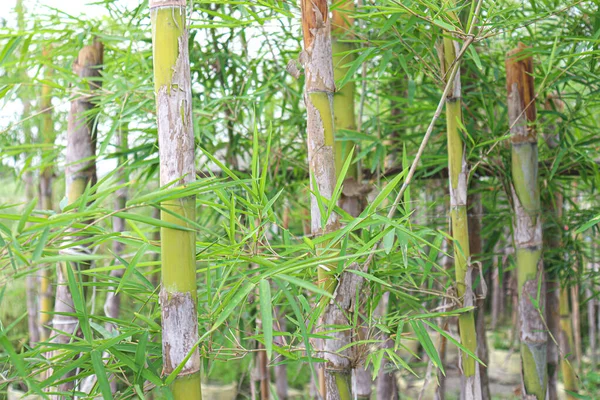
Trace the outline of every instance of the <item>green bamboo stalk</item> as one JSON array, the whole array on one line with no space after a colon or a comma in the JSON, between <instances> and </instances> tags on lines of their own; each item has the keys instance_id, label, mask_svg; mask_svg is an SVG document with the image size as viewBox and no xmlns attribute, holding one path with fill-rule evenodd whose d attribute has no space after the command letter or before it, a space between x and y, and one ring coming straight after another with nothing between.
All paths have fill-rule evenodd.
<instances>
[{"instance_id":1,"label":"green bamboo stalk","mask_svg":"<svg viewBox=\"0 0 600 400\"><path fill-rule=\"evenodd\" d=\"M352 51L354 44L343 41L352 36L353 20L350 14L354 9L354 1L346 0L337 5L332 14L331 32L332 36L332 48L334 72L334 80L339 81L346 75L349 69L347 65L355 61L355 55ZM356 131L355 94L355 82L351 80L335 92L333 100L334 116L334 125L336 130L335 153L336 174L339 174L347 158L353 150L354 146L350 142L346 142L340 139L337 134L338 129ZM345 178L342 192L338 205L352 216L357 217L362 211L366 205L365 192L359 181L358 164L351 167L348 171Z\"/></svg>"},{"instance_id":2,"label":"green bamboo stalk","mask_svg":"<svg viewBox=\"0 0 600 400\"><path fill-rule=\"evenodd\" d=\"M475 307L471 273L469 265L470 252L467 210L467 183L468 171L463 142L458 128L462 123L461 90L460 73L457 72L446 100L446 110L450 204L454 250L454 255L456 286L458 296L463 302L462 307ZM462 351L462 372L464 376L463 391L466 399L481 399L481 386L479 372L474 358ZM473 353L477 354L477 338L475 324L474 311L468 311L460 315L458 319L461 343L464 347ZM443 71L445 77L449 72L456 59L458 46L448 32L444 36L442 49Z\"/></svg>"},{"instance_id":3,"label":"green bamboo stalk","mask_svg":"<svg viewBox=\"0 0 600 400\"><path fill-rule=\"evenodd\" d=\"M540 199L538 177L538 156L537 135L534 124L536 117L532 59L524 55L525 46L521 44L507 54L506 63L509 120L512 146L512 182L513 204L515 210L514 223L514 239L516 252L518 293L519 299L522 372L522 395L541 400L545 399L547 391L547 331L542 317L545 306L545 296L538 296L538 293L545 293L542 256L542 222L540 212Z\"/></svg>"},{"instance_id":4,"label":"green bamboo stalk","mask_svg":"<svg viewBox=\"0 0 600 400\"><path fill-rule=\"evenodd\" d=\"M151 0L149 5L151 13L154 77L157 112L160 166L160 186L176 181L183 186L195 180L194 140L191 107L191 89L188 47L188 31L186 25L186 0ZM201 391L200 358L196 343L198 339L195 232L191 230L161 228L162 289L160 295L161 314L162 318L163 374L170 375L189 356L171 385L174 400L187 399L194 400L202 398ZM195 220L195 195L162 203L161 220L190 228L189 224L176 216L180 215L189 220Z\"/></svg>"},{"instance_id":5,"label":"green bamboo stalk","mask_svg":"<svg viewBox=\"0 0 600 400\"><path fill-rule=\"evenodd\" d=\"M334 68L334 79L337 81L341 80L347 73L349 69L347 65L353 62L355 58L354 53L350 53L354 47L351 43L342 41L352 31L353 20L349 13L354 11L354 2L351 0L344 0L332 13L331 36L333 64ZM333 101L334 117L334 123L336 130L340 129L349 130L356 130L355 103L354 99L355 95L355 85L354 81L349 81L345 85L335 92ZM351 146L340 140L335 140L335 156L336 173L339 174L341 170L346 158L351 153ZM350 169L348 173L349 177L356 177L356 169Z\"/></svg>"}]
</instances>

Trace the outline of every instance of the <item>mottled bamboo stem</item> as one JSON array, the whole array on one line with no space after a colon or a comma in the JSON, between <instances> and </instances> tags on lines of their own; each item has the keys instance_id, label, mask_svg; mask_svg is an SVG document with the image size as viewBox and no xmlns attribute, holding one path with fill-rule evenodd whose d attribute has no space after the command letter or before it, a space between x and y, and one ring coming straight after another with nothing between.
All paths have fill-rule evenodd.
<instances>
[{"instance_id":1,"label":"mottled bamboo stem","mask_svg":"<svg viewBox=\"0 0 600 400\"><path fill-rule=\"evenodd\" d=\"M96 141L96 122L93 111L95 107L93 95L83 94L72 101L68 119L65 178L66 184L66 194L69 204L76 202L81 196L88 186L96 183L96 167L95 163ZM57 267L57 282L53 321L52 326L56 333L51 342L57 344L66 344L72 341L74 336L79 335L77 316L63 314L67 313L75 314L76 312L70 290L67 284L68 280L68 269L75 271L84 269L88 266L87 262L74 263L66 262ZM86 88L79 88L92 93L101 87L100 75L103 58L103 45L97 40L91 45L83 47L73 65L73 70L79 77L81 82ZM58 392L70 392L74 387L74 381L68 381L58 385ZM74 370L62 378L67 378L75 373ZM59 399L63 396L51 396L55 399ZM74 237L79 237L74 231ZM60 352L56 350L55 355Z\"/></svg>"},{"instance_id":2,"label":"mottled bamboo stem","mask_svg":"<svg viewBox=\"0 0 600 400\"><path fill-rule=\"evenodd\" d=\"M508 100L508 110L512 149L512 187L514 214L514 239L517 263L522 371L522 396L540 400L545 400L547 391L547 335L543 315L545 307L545 296L538 296L538 293L545 293L542 256L542 222L540 212L540 199L538 177L538 154L537 135L534 124L536 119L532 58L527 56L523 44L507 54L506 65Z\"/></svg>"},{"instance_id":3,"label":"mottled bamboo stem","mask_svg":"<svg viewBox=\"0 0 600 400\"><path fill-rule=\"evenodd\" d=\"M577 385L577 377L573 363L575 360L575 355L573 352L573 333L571 315L569 309L569 288L562 288L560 295L560 326L559 343L561 355L561 368L565 390L576 394L578 390ZM574 400L579 398L567 393L567 400Z\"/></svg>"},{"instance_id":4,"label":"mottled bamboo stem","mask_svg":"<svg viewBox=\"0 0 600 400\"><path fill-rule=\"evenodd\" d=\"M331 199L336 181L334 142L333 99L335 90L327 0L301 0L304 49L302 59L305 70L305 91L304 96L307 113L307 131L308 153L311 188L313 192L311 199L311 232L314 237L333 232L339 228L338 215L331 211L326 221L322 221L322 217L315 192L319 193L322 198ZM352 342L352 334L350 328L328 334L331 338L324 341L323 356L326 360L323 377L325 382L320 387L322 397L327 400L350 399L351 395L350 377L351 375L350 350L339 351ZM333 274L336 268L335 264L318 266L318 283L326 290L337 293L336 298L330 304L325 304L320 323L321 330L329 326L349 326L348 313L353 304L355 290L358 283L354 280L355 274L343 273L336 291L336 279ZM322 247L317 250L322 251Z\"/></svg>"},{"instance_id":5,"label":"mottled bamboo stem","mask_svg":"<svg viewBox=\"0 0 600 400\"><path fill-rule=\"evenodd\" d=\"M558 400L559 396L558 389L558 382L560 359L558 342L560 337L560 286L559 269L565 255L562 242L561 231L563 208L563 197L560 192L550 193L546 189L546 204L550 204L548 216L545 220L546 225L544 239L544 244L548 250L544 252L544 268L546 272L547 291L546 296L546 321L550 335L547 343L548 387L548 400ZM546 141L550 149L556 149L561 141L555 126L548 126L545 135ZM546 102L545 109L556 109L562 112L563 104L561 100L551 95Z\"/></svg>"},{"instance_id":6,"label":"mottled bamboo stem","mask_svg":"<svg viewBox=\"0 0 600 400\"><path fill-rule=\"evenodd\" d=\"M188 399L193 400L201 399L200 355L196 344L198 337L195 230L178 215L194 222L196 214L195 195L183 198L162 202L161 220L179 225L185 229L161 228L162 287L159 297L162 321L163 375L171 375L177 367L183 364L171 386L174 400ZM186 0L151 0L149 4L152 26L153 64L157 115L161 187L176 181L175 185L187 185L195 180L195 161L190 72L188 48L188 31L186 23Z\"/></svg>"},{"instance_id":7,"label":"mottled bamboo stem","mask_svg":"<svg viewBox=\"0 0 600 400\"><path fill-rule=\"evenodd\" d=\"M462 307L475 307L471 268L469 265L470 255L467 210L467 185L468 169L464 149L464 145L458 128L462 124L461 91L460 73L457 71L446 99L446 112L448 151L449 188L450 196L450 209L452 225L452 236L454 240L454 251L456 286L458 296L462 301ZM462 352L461 356L463 381L462 392L466 400L481 399L481 385L479 371L476 365L475 359ZM461 344L475 354L477 353L477 340L474 311L469 311L460 315L458 319ZM459 50L458 43L446 32L442 47L442 71L444 76L449 75Z\"/></svg>"}]
</instances>

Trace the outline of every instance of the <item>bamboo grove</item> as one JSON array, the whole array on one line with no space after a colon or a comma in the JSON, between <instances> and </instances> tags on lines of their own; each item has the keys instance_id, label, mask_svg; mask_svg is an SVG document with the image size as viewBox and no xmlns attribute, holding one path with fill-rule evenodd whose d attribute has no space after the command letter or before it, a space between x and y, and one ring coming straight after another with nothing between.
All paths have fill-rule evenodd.
<instances>
[{"instance_id":1,"label":"bamboo grove","mask_svg":"<svg viewBox=\"0 0 600 400\"><path fill-rule=\"evenodd\" d=\"M0 117L0 398L211 399L470 399L520 398L529 400L599 398L600 263L598 259L600 114L599 48L600 20L597 1L440 1L314 0L283 1L115 0L54 8L46 1L15 0L0 11Z\"/></svg>"}]
</instances>

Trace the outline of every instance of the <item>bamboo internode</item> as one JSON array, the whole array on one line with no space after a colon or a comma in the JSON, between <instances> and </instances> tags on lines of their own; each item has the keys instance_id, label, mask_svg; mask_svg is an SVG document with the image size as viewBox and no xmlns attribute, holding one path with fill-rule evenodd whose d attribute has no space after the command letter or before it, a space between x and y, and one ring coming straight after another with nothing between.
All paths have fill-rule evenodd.
<instances>
[{"instance_id":1,"label":"bamboo internode","mask_svg":"<svg viewBox=\"0 0 600 400\"><path fill-rule=\"evenodd\" d=\"M520 322L521 357L523 370L522 377L522 391L524 396L531 396L539 400L545 400L547 389L547 338L546 327L542 316L545 308L545 296L539 296L545 289L542 257L542 222L540 212L540 198L538 178L538 157L537 136L535 126L536 118L532 58L526 54L526 46L521 45L507 54L506 65L509 121L511 133L512 151L512 195L514 211L514 240L516 249Z\"/></svg>"}]
</instances>

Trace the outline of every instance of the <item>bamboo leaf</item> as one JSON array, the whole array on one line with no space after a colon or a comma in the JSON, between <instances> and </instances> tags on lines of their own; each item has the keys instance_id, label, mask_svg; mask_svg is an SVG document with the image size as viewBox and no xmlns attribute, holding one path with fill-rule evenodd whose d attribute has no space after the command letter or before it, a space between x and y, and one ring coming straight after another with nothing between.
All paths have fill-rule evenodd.
<instances>
[{"instance_id":1,"label":"bamboo leaf","mask_svg":"<svg viewBox=\"0 0 600 400\"><path fill-rule=\"evenodd\" d=\"M260 282L259 290L261 314L262 318L262 326L264 337L265 347L268 359L272 359L273 339L273 310L272 305L271 290L269 281L263 278Z\"/></svg>"},{"instance_id":2,"label":"bamboo leaf","mask_svg":"<svg viewBox=\"0 0 600 400\"><path fill-rule=\"evenodd\" d=\"M112 392L108 381L107 376L102 358L101 352L96 350L92 350L90 354L90 358L92 363L100 390L104 399L113 399Z\"/></svg>"}]
</instances>

